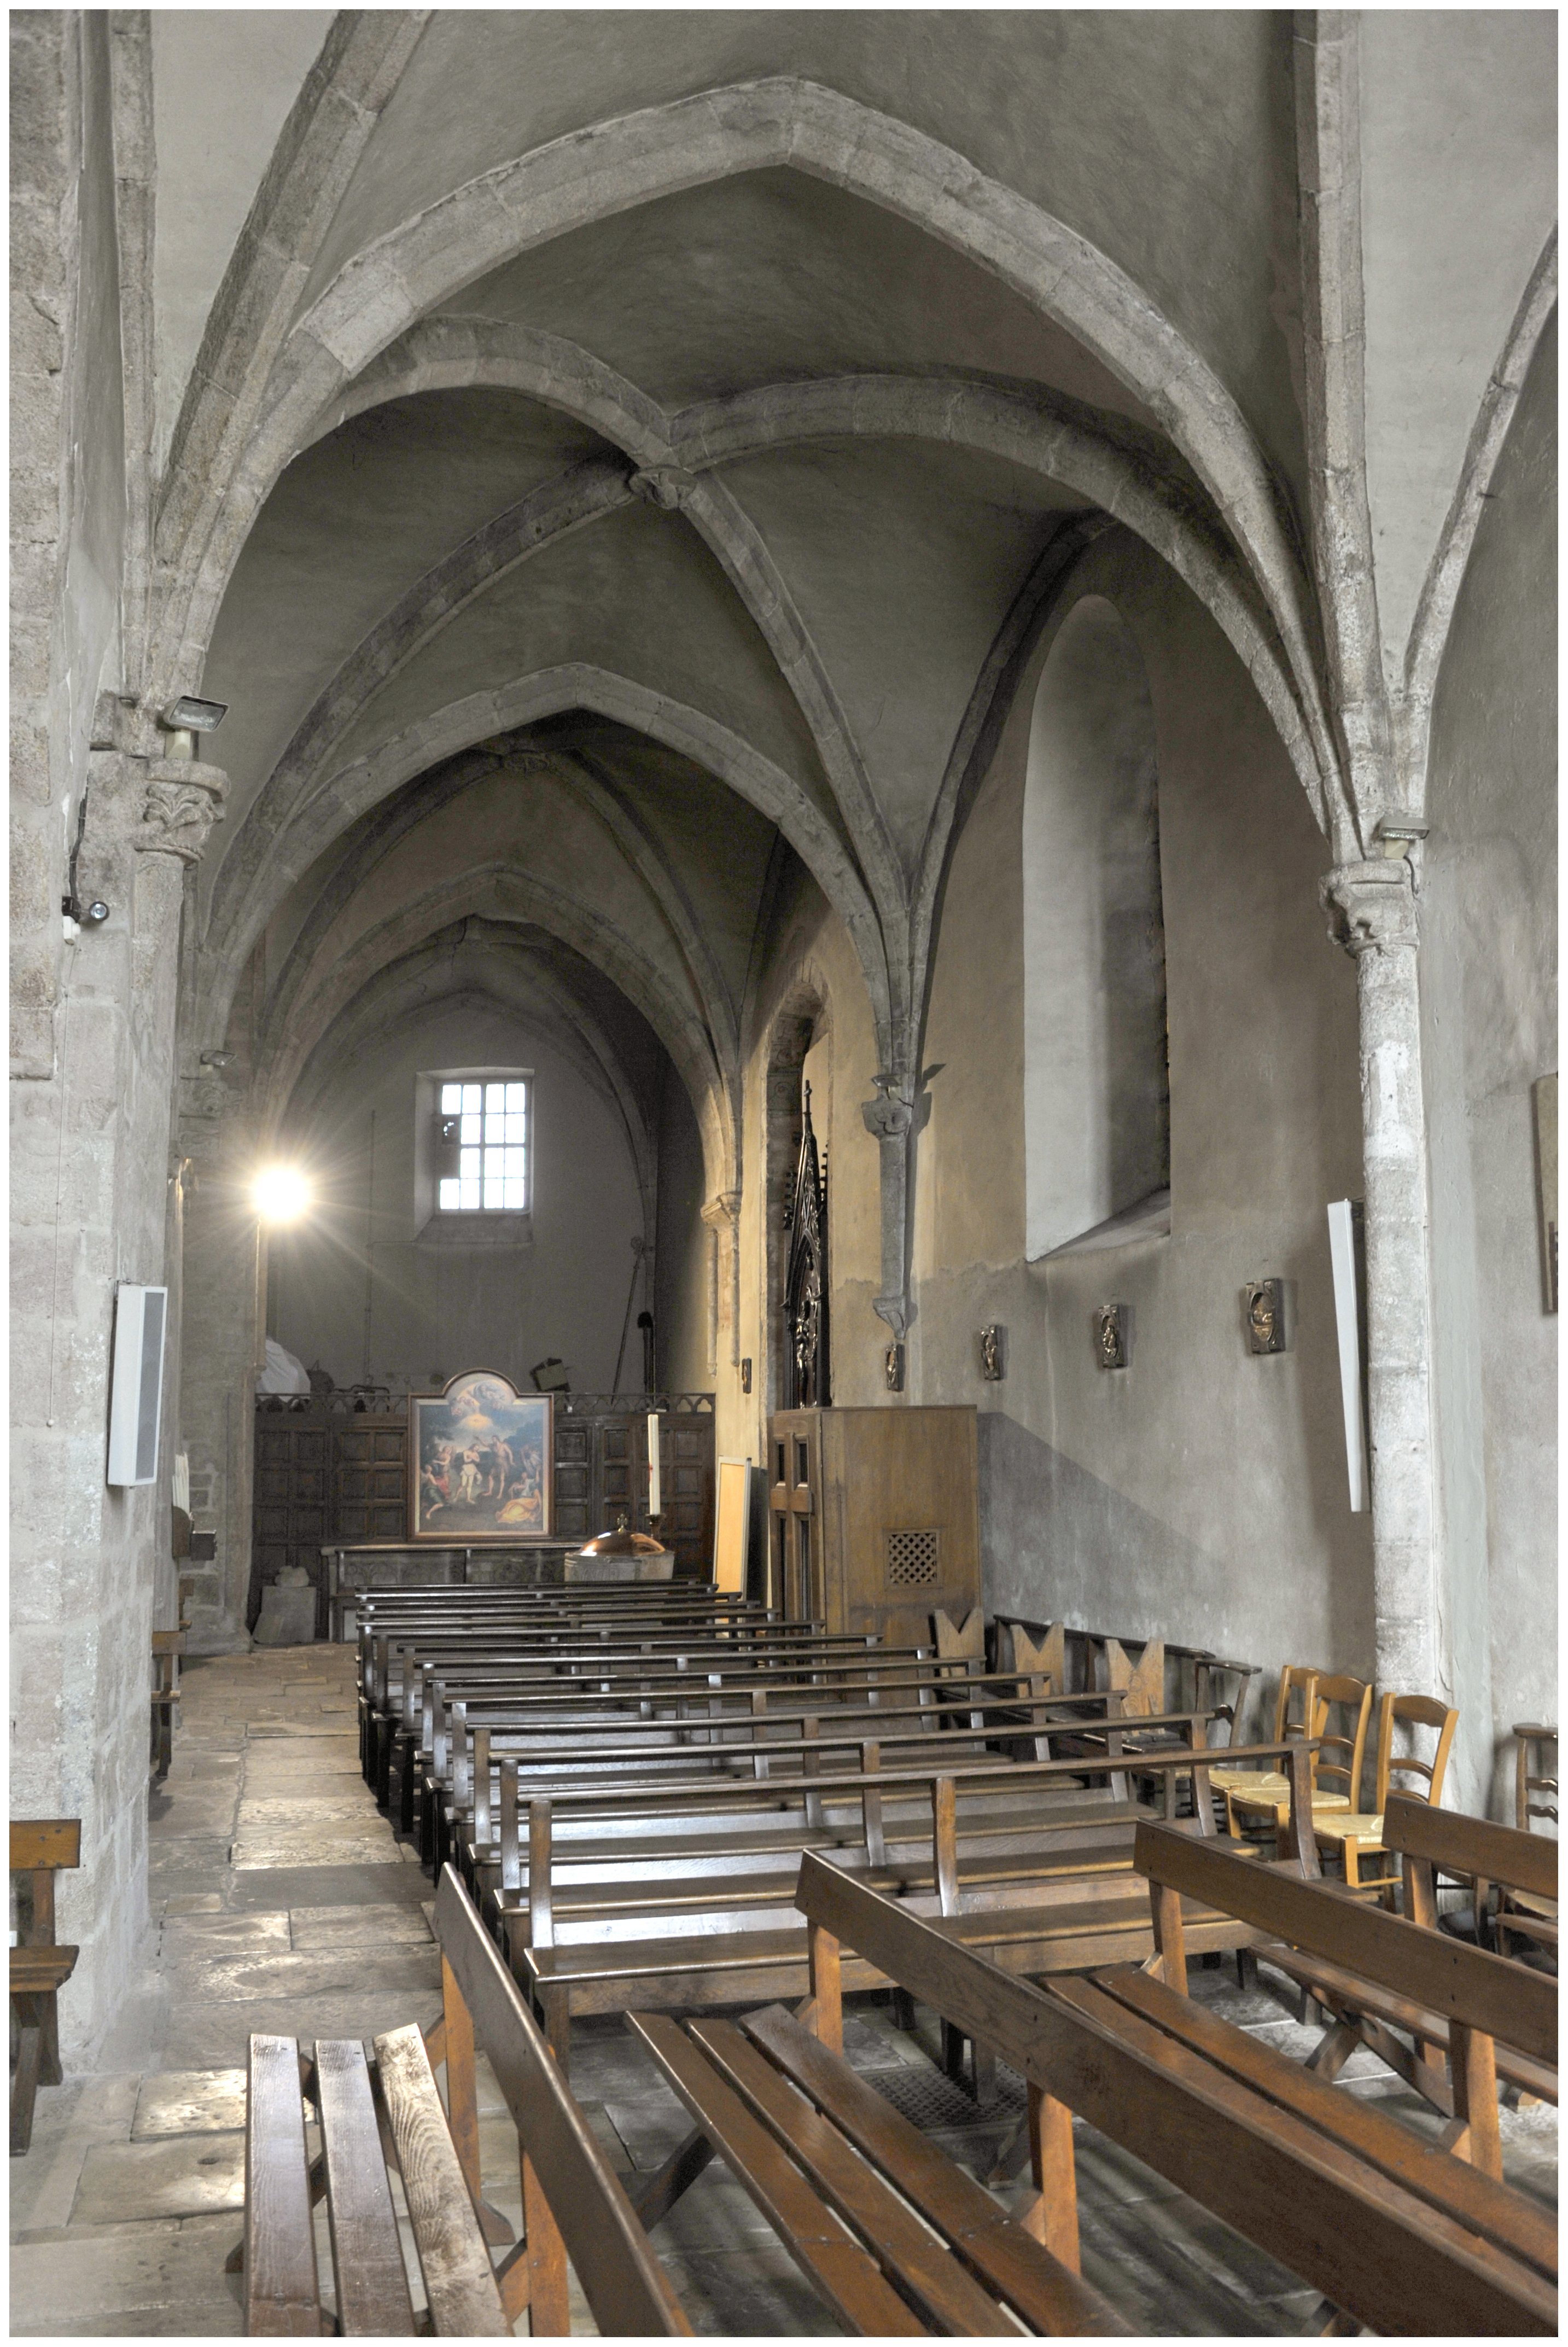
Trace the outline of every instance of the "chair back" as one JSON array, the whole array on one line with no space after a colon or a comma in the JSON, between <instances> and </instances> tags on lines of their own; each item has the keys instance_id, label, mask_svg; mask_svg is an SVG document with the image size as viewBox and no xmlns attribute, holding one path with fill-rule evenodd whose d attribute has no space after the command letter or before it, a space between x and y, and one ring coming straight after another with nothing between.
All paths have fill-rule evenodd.
<instances>
[{"instance_id":1,"label":"chair back","mask_svg":"<svg viewBox=\"0 0 1568 2347\"><path fill-rule=\"evenodd\" d=\"M1279 1743L1294 1736L1312 1736L1317 1681L1323 1676L1317 1665L1283 1665L1276 1695L1273 1741Z\"/></svg>"},{"instance_id":2,"label":"chair back","mask_svg":"<svg viewBox=\"0 0 1568 2347\"><path fill-rule=\"evenodd\" d=\"M1537 1723L1515 1723L1511 1732L1517 1742L1516 1770L1516 1829L1529 1832L1532 1819L1539 1819L1555 1827L1558 1821L1557 1797L1558 1732L1555 1728ZM1532 1795L1551 1796L1535 1801Z\"/></svg>"},{"instance_id":3,"label":"chair back","mask_svg":"<svg viewBox=\"0 0 1568 2347\"><path fill-rule=\"evenodd\" d=\"M1440 1799L1441 1788L1459 1716L1457 1709L1419 1694L1399 1695L1389 1691L1381 1697L1376 1768L1376 1814L1384 1812L1391 1791L1404 1791L1436 1807ZM1395 1756L1392 1746L1396 1724L1430 1727L1437 1732L1438 1741L1430 1764L1411 1754ZM1418 1781L1410 1786L1395 1785L1396 1777L1412 1777Z\"/></svg>"},{"instance_id":4,"label":"chair back","mask_svg":"<svg viewBox=\"0 0 1568 2347\"><path fill-rule=\"evenodd\" d=\"M1350 1809L1358 1809L1373 1691L1370 1684L1347 1675L1320 1677L1317 1682L1316 1701L1320 1714L1312 1730L1320 1746L1314 1772L1315 1789L1348 1796ZM1337 1717L1337 1726L1330 1727L1330 1717Z\"/></svg>"}]
</instances>

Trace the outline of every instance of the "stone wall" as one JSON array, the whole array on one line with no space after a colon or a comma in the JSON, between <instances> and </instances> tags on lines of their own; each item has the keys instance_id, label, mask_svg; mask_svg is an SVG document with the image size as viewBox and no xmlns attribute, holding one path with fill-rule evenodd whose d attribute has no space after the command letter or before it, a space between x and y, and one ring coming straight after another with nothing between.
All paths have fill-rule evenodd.
<instances>
[{"instance_id":1,"label":"stone wall","mask_svg":"<svg viewBox=\"0 0 1568 2347\"><path fill-rule=\"evenodd\" d=\"M1327 853L1249 682L1213 624L1172 574L1118 532L1084 557L1037 650L953 860L947 890L924 1058L936 1065L929 1126L920 1139L914 1225L917 1308L910 1343L912 1389L922 1401L979 1403L987 1606L1140 1635L1160 1633L1268 1666L1296 1656L1365 1674L1372 1669L1369 1521L1348 1512L1325 1204L1360 1190L1355 972L1326 938L1315 891ZM1134 635L1149 678L1156 730L1170 1050L1171 1233L1114 1248L1026 1262L1021 825L1033 682L1078 595L1106 595ZM1294 1348L1280 1357L1255 1358L1245 1344L1242 1283L1270 1275L1293 1283ZM1132 1307L1132 1359L1124 1371L1100 1370L1091 1334L1093 1307L1112 1300ZM1006 1327L1004 1382L982 1382L977 1331L992 1321Z\"/></svg>"},{"instance_id":2,"label":"stone wall","mask_svg":"<svg viewBox=\"0 0 1568 2347\"><path fill-rule=\"evenodd\" d=\"M1426 850L1420 888L1423 1045L1432 1170L1435 1366L1445 1549L1454 1604L1451 1640L1460 1724L1453 1801L1512 1819L1512 1724L1557 1717L1557 1320L1545 1310L1532 1103L1533 1080L1557 1068L1555 644L1556 333L1551 327L1539 348L1495 475L1455 610L1434 706Z\"/></svg>"},{"instance_id":3,"label":"stone wall","mask_svg":"<svg viewBox=\"0 0 1568 2347\"><path fill-rule=\"evenodd\" d=\"M15 259L34 297L15 343L14 456L21 541L12 589L23 607L15 639L19 727L13 763L15 987L12 1111L12 1814L80 1818L83 1864L59 1885L59 1935L82 1950L60 2021L69 2060L98 2034L128 1978L146 1912L145 1855L150 1633L172 1430L166 1423L157 1484L127 1491L106 1485L108 1392L118 1283L160 1284L165 1270L175 999L184 861L167 825L149 820L155 764L107 747L89 758L96 699L114 647L125 501L107 17L39 13L12 20ZM59 904L67 881L66 839L84 784L90 794L79 893L108 903L108 919L62 947Z\"/></svg>"}]
</instances>

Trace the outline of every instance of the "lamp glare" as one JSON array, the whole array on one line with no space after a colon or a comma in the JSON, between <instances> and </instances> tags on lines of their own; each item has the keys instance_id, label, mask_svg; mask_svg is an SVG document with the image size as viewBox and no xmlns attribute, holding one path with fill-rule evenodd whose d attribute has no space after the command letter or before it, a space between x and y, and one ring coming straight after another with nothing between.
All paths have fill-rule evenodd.
<instances>
[{"instance_id":1,"label":"lamp glare","mask_svg":"<svg viewBox=\"0 0 1568 2347\"><path fill-rule=\"evenodd\" d=\"M292 1224L306 1212L313 1199L309 1182L297 1167L277 1164L260 1173L253 1186L252 1196L256 1211L262 1220L273 1225Z\"/></svg>"}]
</instances>

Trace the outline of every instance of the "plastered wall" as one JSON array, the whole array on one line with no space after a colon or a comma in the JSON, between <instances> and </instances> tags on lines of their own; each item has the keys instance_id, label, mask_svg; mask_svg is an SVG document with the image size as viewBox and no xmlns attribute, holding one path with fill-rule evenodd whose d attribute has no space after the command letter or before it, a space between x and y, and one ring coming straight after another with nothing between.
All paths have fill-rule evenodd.
<instances>
[{"instance_id":1,"label":"plastered wall","mask_svg":"<svg viewBox=\"0 0 1568 2347\"><path fill-rule=\"evenodd\" d=\"M483 1005L455 1004L404 1022L345 1071L297 1141L321 1187L323 1204L305 1225L273 1236L270 1250L270 1332L308 1364L320 1360L341 1385L370 1378L424 1388L474 1366L492 1367L529 1390L528 1368L550 1353L563 1358L578 1390L610 1390L634 1262L630 1240L644 1235L642 1209L630 1142L618 1104L536 1030ZM478 1065L515 1066L534 1071L533 1241L527 1246L453 1247L416 1235L415 1214L415 1079L420 1071ZM641 1381L641 1342L634 1326L628 1342L626 1376ZM370 1115L375 1114L374 1189L371 1193Z\"/></svg>"},{"instance_id":2,"label":"plastered wall","mask_svg":"<svg viewBox=\"0 0 1568 2347\"><path fill-rule=\"evenodd\" d=\"M957 846L946 893L924 1059L939 1067L920 1152L914 1230L917 1315L911 1338L912 1387L920 1400L979 1403L986 1606L1142 1636L1157 1633L1272 1666L1292 1655L1361 1671L1371 1664L1370 1527L1348 1512L1324 1204L1359 1189L1355 971L1326 938L1316 894L1327 853L1248 680L1212 623L1169 570L1115 532L1089 551L1035 651L996 755ZM1171 1078L1172 1234L1098 1253L1026 1263L1021 830L1030 716L1040 671L1075 596L1106 595L1134 635L1148 677L1156 729ZM1244 1344L1242 1283L1268 1275L1295 1283L1295 1348L1283 1357L1254 1358ZM1132 1365L1113 1374L1097 1367L1090 1316L1105 1300L1132 1307ZM1007 1328L1005 1381L982 1381L977 1331L995 1320Z\"/></svg>"},{"instance_id":3,"label":"plastered wall","mask_svg":"<svg viewBox=\"0 0 1568 2347\"><path fill-rule=\"evenodd\" d=\"M1556 326L1543 337L1502 453L1454 614L1434 707L1427 843L1421 885L1423 1051L1432 1172L1435 1363L1445 1550L1453 1611L1449 1629L1460 1728L1456 1743L1454 1804L1512 1816L1510 1728L1515 1721L1557 1717L1557 1320L1545 1310L1532 1102L1533 1080L1557 1068L1555 649Z\"/></svg>"}]
</instances>

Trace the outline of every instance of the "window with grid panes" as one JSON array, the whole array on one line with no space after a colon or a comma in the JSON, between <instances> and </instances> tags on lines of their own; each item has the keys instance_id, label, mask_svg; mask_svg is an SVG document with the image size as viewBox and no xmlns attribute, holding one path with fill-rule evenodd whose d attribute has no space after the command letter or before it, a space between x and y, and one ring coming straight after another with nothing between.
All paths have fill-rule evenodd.
<instances>
[{"instance_id":1,"label":"window with grid panes","mask_svg":"<svg viewBox=\"0 0 1568 2347\"><path fill-rule=\"evenodd\" d=\"M438 1182L437 1201L439 1212L527 1212L529 1205L530 1112L529 1088L525 1080L444 1081L439 1088L439 1114L448 1165L452 1143L456 1145L456 1174L444 1173Z\"/></svg>"}]
</instances>

